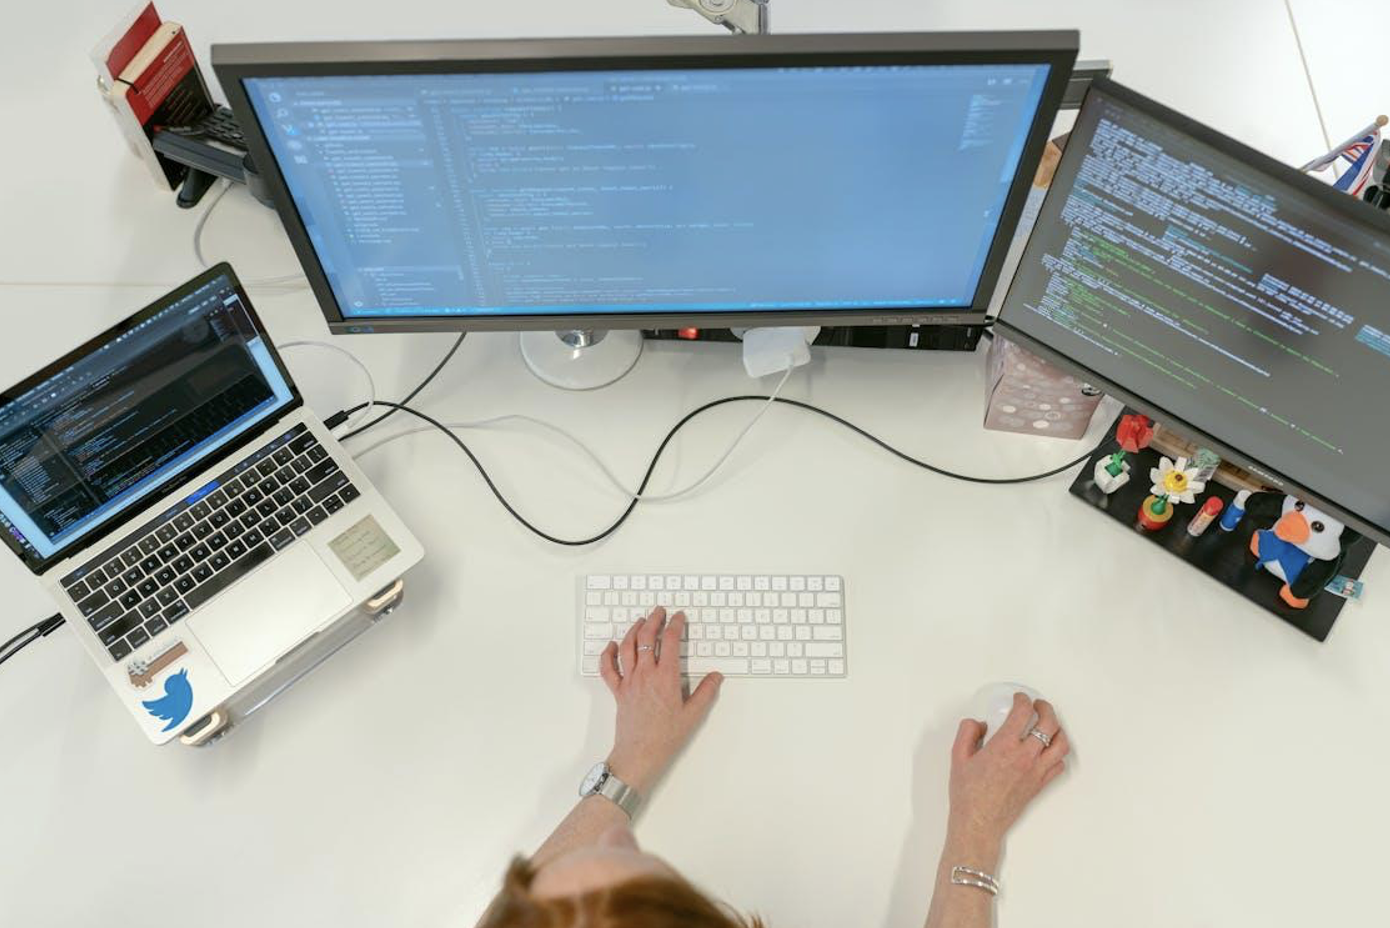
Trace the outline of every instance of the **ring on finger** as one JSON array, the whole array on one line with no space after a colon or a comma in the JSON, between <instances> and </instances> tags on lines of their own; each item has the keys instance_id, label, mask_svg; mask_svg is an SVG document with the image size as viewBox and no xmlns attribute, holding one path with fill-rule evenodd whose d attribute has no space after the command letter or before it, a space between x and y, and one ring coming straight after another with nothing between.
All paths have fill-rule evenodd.
<instances>
[{"instance_id":1,"label":"ring on finger","mask_svg":"<svg viewBox=\"0 0 1390 928\"><path fill-rule=\"evenodd\" d=\"M1035 738L1041 742L1045 748L1051 746L1053 736L1048 735L1037 727L1033 727L1026 735Z\"/></svg>"},{"instance_id":2,"label":"ring on finger","mask_svg":"<svg viewBox=\"0 0 1390 928\"><path fill-rule=\"evenodd\" d=\"M636 649L638 653L645 651L654 651L654 645L638 645Z\"/></svg>"}]
</instances>

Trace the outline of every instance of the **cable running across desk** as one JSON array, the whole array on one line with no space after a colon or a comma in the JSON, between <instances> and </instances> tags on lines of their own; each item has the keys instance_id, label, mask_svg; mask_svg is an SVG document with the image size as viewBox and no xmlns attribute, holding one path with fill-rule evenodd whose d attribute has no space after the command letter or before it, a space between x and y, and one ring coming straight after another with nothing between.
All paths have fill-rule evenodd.
<instances>
[{"instance_id":1,"label":"cable running across desk","mask_svg":"<svg viewBox=\"0 0 1390 928\"><path fill-rule=\"evenodd\" d=\"M526 529L546 541L568 547L583 547L605 539L625 523L640 502L661 457L670 442L685 425L698 416L712 409L737 402L755 402L783 404L819 415L847 428L904 461L943 477L984 485L1010 485L1031 482L1060 474L1084 462L1094 453L1094 448L1064 464L1045 472L1017 477L982 477L957 473L928 463L898 449L859 426L842 417L809 403L777 396L741 395L713 400L689 412L671 427L656 449L634 496L619 515L607 528L589 538L565 539L548 533L528 520L503 495L478 457L448 426L427 414L406 405L383 400L378 403L412 415L444 433L466 454L494 496L506 511ZM330 429L341 423L340 417L350 416L363 407L359 405L340 412L329 420Z\"/></svg>"}]
</instances>

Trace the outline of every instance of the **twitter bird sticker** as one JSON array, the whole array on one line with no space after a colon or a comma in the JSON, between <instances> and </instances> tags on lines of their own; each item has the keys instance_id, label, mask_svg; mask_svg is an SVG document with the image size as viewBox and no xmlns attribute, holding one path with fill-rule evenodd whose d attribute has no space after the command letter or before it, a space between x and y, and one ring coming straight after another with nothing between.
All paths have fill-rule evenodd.
<instances>
[{"instance_id":1,"label":"twitter bird sticker","mask_svg":"<svg viewBox=\"0 0 1390 928\"><path fill-rule=\"evenodd\" d=\"M162 731L166 732L175 728L185 720L191 709L193 701L193 691L185 669L166 678L164 682L164 695L157 699L142 701L142 704L151 715L158 719L168 721Z\"/></svg>"}]
</instances>

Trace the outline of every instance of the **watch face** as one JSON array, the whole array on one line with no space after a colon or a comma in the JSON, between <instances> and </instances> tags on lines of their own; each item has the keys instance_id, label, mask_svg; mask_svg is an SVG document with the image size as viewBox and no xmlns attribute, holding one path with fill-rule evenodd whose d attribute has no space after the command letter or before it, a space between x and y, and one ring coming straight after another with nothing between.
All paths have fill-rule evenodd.
<instances>
[{"instance_id":1,"label":"watch face","mask_svg":"<svg viewBox=\"0 0 1390 928\"><path fill-rule=\"evenodd\" d=\"M606 763L600 762L589 771L580 787L580 796L594 795L600 787L608 774Z\"/></svg>"}]
</instances>

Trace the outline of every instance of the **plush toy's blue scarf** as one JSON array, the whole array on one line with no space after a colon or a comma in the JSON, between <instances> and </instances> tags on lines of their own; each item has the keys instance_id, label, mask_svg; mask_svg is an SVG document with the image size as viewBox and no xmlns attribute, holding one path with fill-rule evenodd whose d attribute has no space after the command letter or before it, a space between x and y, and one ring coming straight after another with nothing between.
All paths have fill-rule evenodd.
<instances>
[{"instance_id":1,"label":"plush toy's blue scarf","mask_svg":"<svg viewBox=\"0 0 1390 928\"><path fill-rule=\"evenodd\" d=\"M1286 582L1292 585L1312 558L1301 549L1277 536L1273 530L1262 530L1257 532L1258 539L1258 566L1262 567L1268 562L1277 561L1282 569Z\"/></svg>"}]
</instances>

